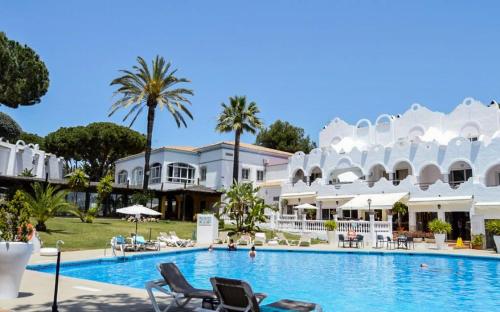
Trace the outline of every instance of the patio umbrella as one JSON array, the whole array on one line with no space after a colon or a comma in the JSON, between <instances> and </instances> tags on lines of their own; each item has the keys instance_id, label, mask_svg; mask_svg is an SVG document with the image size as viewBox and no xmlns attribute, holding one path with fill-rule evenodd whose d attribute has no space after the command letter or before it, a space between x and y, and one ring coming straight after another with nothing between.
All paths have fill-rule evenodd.
<instances>
[{"instance_id":1,"label":"patio umbrella","mask_svg":"<svg viewBox=\"0 0 500 312\"><path fill-rule=\"evenodd\" d=\"M141 205L135 205L127 207L118 209L115 211L122 214L130 215L134 215L136 219L136 221L135 238L137 235L138 219L139 219L141 215L145 215L156 216L161 215L161 213Z\"/></svg>"},{"instance_id":2,"label":"patio umbrella","mask_svg":"<svg viewBox=\"0 0 500 312\"><path fill-rule=\"evenodd\" d=\"M310 204L308 203L303 203L305 204L298 205L293 208L302 209L318 209L318 207Z\"/></svg>"}]
</instances>

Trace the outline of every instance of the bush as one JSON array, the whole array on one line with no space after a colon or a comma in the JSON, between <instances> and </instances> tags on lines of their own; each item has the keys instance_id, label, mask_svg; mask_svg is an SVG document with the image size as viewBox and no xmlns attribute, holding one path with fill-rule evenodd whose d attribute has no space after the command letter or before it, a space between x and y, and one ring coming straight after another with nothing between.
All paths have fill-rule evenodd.
<instances>
[{"instance_id":1,"label":"bush","mask_svg":"<svg viewBox=\"0 0 500 312\"><path fill-rule=\"evenodd\" d=\"M5 205L0 206L0 238L6 241L15 241L28 242L28 237L32 233L32 228L29 222L31 215L30 207L26 202L26 200L22 192L18 190L15 194L12 200Z\"/></svg>"},{"instance_id":2,"label":"bush","mask_svg":"<svg viewBox=\"0 0 500 312\"><path fill-rule=\"evenodd\" d=\"M494 235L500 235L500 220L490 220L486 222L486 230Z\"/></svg>"},{"instance_id":3,"label":"bush","mask_svg":"<svg viewBox=\"0 0 500 312\"><path fill-rule=\"evenodd\" d=\"M329 220L327 221L326 221L324 225L328 232L329 231L335 231L337 228L337 224L335 220Z\"/></svg>"},{"instance_id":4,"label":"bush","mask_svg":"<svg viewBox=\"0 0 500 312\"><path fill-rule=\"evenodd\" d=\"M474 246L483 246L484 240L484 234L474 235L471 244Z\"/></svg>"},{"instance_id":5,"label":"bush","mask_svg":"<svg viewBox=\"0 0 500 312\"><path fill-rule=\"evenodd\" d=\"M428 225L429 230L433 233L436 234L447 234L451 233L451 225L448 223L439 219L435 219L431 221L430 221Z\"/></svg>"}]
</instances>

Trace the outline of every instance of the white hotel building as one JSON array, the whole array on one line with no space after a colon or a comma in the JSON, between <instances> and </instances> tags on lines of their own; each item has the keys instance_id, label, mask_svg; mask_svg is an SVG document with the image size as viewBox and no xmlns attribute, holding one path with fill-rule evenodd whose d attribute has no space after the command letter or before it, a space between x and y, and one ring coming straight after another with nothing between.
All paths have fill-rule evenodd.
<instances>
[{"instance_id":1,"label":"white hotel building","mask_svg":"<svg viewBox=\"0 0 500 312\"><path fill-rule=\"evenodd\" d=\"M296 213L293 207L299 204L309 203L318 207L314 219L328 219L335 215L340 219L360 219L369 220L369 210L375 212L375 220L387 221L393 218L387 213L396 201L403 201L410 207L406 227L413 231L426 231L428 221L435 218L446 220L452 224L453 232L448 238L455 239L460 236L466 241L473 235L485 232L485 219L500 219L500 108L495 102L488 106L468 97L449 114L432 111L418 104L414 104L403 114L395 116L382 114L373 122L363 118L355 124L349 124L336 117L320 131L319 146L307 155L299 151L289 158L286 182L282 186L281 201L283 215Z\"/></svg>"}]
</instances>

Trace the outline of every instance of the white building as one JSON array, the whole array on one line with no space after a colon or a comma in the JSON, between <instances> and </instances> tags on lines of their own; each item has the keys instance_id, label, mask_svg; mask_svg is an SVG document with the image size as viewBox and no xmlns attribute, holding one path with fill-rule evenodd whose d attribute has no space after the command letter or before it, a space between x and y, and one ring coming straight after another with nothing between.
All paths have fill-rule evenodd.
<instances>
[{"instance_id":1,"label":"white building","mask_svg":"<svg viewBox=\"0 0 500 312\"><path fill-rule=\"evenodd\" d=\"M166 203L161 203L163 216L184 219L191 219L195 213L209 208L215 197L208 199L198 195L204 190L223 190L232 185L234 142L222 142L201 147L169 146L154 149L151 154L150 182L149 187L156 190L169 191L169 194L174 194L176 190L192 189L193 197L185 199L179 194L173 195L165 199ZM240 143L239 182L251 182L256 186L261 186L261 193L268 204L278 203L281 190L281 184L287 179L287 167L288 159L292 154L285 152L245 143ZM115 180L118 184L134 186L142 186L143 180L144 152L120 159L115 162ZM180 206L185 209L175 209Z\"/></svg>"},{"instance_id":2,"label":"white building","mask_svg":"<svg viewBox=\"0 0 500 312\"><path fill-rule=\"evenodd\" d=\"M302 203L311 203L318 207L316 219L327 219L336 213L339 219L369 219L368 210L375 211L377 220L388 220L387 212L396 200L404 201L409 207L407 226L411 230L426 231L428 221L435 218L446 220L452 224L453 231L449 238L454 239L460 236L465 240L470 239L470 235L485 233L484 225L486 219L500 219L500 109L496 102L488 106L468 97L449 114L432 111L418 104L414 104L403 114L395 116L385 114L380 116L373 122L363 118L353 125L335 117L319 134L319 146L307 155L301 152L295 153L289 160L287 181L282 187L283 213L293 213L293 206Z\"/></svg>"},{"instance_id":3,"label":"white building","mask_svg":"<svg viewBox=\"0 0 500 312\"><path fill-rule=\"evenodd\" d=\"M54 155L41 150L39 148L38 144L26 144L24 141L20 140L14 144L4 141L0 137L0 176L6 176L15 177L19 176L24 172L30 172L35 178L62 179L63 177L63 171L64 159L58 157Z\"/></svg>"}]
</instances>

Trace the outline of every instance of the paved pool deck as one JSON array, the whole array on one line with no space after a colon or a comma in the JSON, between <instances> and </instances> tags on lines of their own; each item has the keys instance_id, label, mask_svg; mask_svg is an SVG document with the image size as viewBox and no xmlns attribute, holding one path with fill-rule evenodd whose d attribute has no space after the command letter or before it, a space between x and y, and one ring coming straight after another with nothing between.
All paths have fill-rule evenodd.
<instances>
[{"instance_id":1,"label":"paved pool deck","mask_svg":"<svg viewBox=\"0 0 500 312\"><path fill-rule=\"evenodd\" d=\"M153 311L152 307L145 290L61 276L59 284L59 311L63 312L98 311ZM45 273L26 270L23 276L19 298L8 300L0 300L0 312L9 311L50 311L53 297L54 281L54 275ZM256 249L302 250L319 251L334 251L368 253L416 253L454 255L495 258L500 260L500 255L490 250L456 249L436 250L432 244L417 244L414 250L396 250L376 249L369 247L359 249L349 248L340 248L326 244L317 244L310 247L284 246L261 246ZM106 254L101 250L70 251L62 253L62 262L104 258L111 256L109 249ZM37 255L33 255L30 260L30 264L48 264L56 262L56 257L45 257ZM194 311L199 302L195 302L186 309L179 309L176 311ZM160 296L163 309L169 302L169 298L165 296ZM160 252L169 252L182 250L184 248L165 248ZM199 249L205 249L209 246L200 246ZM216 248L226 248L219 244ZM126 254L143 254L138 252Z\"/></svg>"}]
</instances>

